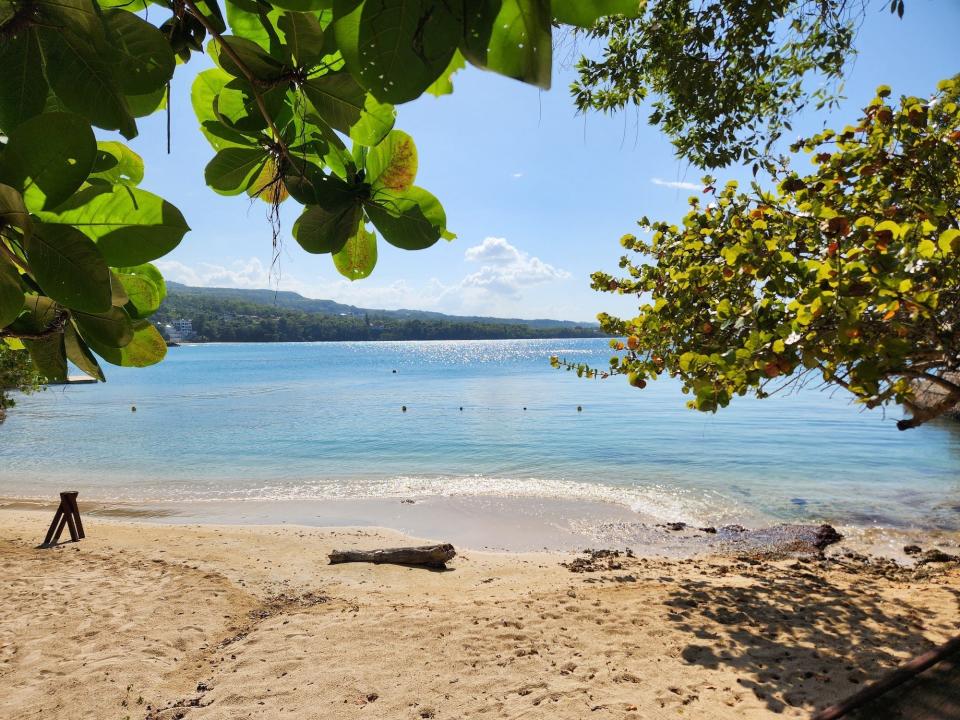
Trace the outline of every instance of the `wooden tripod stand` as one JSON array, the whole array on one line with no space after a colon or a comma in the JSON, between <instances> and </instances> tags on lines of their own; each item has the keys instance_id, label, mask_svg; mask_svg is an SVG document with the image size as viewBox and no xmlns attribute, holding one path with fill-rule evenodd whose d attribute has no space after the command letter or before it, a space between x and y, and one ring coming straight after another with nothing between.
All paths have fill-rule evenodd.
<instances>
[{"instance_id":1,"label":"wooden tripod stand","mask_svg":"<svg viewBox=\"0 0 960 720\"><path fill-rule=\"evenodd\" d=\"M72 542L76 542L85 537L84 531L77 503L78 491L60 492L61 501L49 528L42 546L47 547L55 545L58 541L65 527L68 526Z\"/></svg>"}]
</instances>

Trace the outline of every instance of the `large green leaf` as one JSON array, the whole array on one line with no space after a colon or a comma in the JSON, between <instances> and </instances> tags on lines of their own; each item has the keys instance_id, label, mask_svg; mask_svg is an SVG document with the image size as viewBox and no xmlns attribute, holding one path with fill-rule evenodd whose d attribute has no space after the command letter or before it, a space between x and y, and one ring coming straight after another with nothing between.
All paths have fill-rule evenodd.
<instances>
[{"instance_id":1,"label":"large green leaf","mask_svg":"<svg viewBox=\"0 0 960 720\"><path fill-rule=\"evenodd\" d=\"M386 241L401 249L414 250L424 249L433 245L442 237L452 237L446 230L446 218L445 213L437 198L422 188L413 187L404 192L379 191L375 196L375 201L365 203L364 207L369 217Z\"/></svg>"},{"instance_id":2,"label":"large green leaf","mask_svg":"<svg viewBox=\"0 0 960 720\"><path fill-rule=\"evenodd\" d=\"M79 312L73 313L73 318L81 335L87 343L101 354L98 348L122 348L132 340L134 335L134 329L130 318L124 309L113 307L108 312L94 314Z\"/></svg>"},{"instance_id":3,"label":"large green leaf","mask_svg":"<svg viewBox=\"0 0 960 720\"><path fill-rule=\"evenodd\" d=\"M48 82L58 99L67 109L82 115L99 127L109 130L117 130L128 139L136 136L137 132L132 113L113 73L114 65L108 60L109 54L101 50L102 45L91 41L89 35L79 34L79 29L71 23L63 27L36 27L44 62L45 74Z\"/></svg>"},{"instance_id":4,"label":"large green leaf","mask_svg":"<svg viewBox=\"0 0 960 720\"><path fill-rule=\"evenodd\" d=\"M361 206L356 196L338 187L335 179L330 179L323 183L318 183L318 187L327 194L320 198L322 205L308 205L294 225L293 234L298 243L308 252L317 254L338 252L355 232L362 216ZM342 182L338 184L346 187Z\"/></svg>"},{"instance_id":5,"label":"large green leaf","mask_svg":"<svg viewBox=\"0 0 960 720\"><path fill-rule=\"evenodd\" d=\"M266 163L267 157L262 149L254 148L226 148L218 152L205 168L204 175L206 183L216 192L223 195L234 195L247 191Z\"/></svg>"},{"instance_id":6,"label":"large green leaf","mask_svg":"<svg viewBox=\"0 0 960 720\"><path fill-rule=\"evenodd\" d=\"M48 93L48 86L43 74L39 47L35 35L29 32L22 32L14 37L4 39L0 46L0 68L4 68L0 75L0 129L8 132L27 119L43 111Z\"/></svg>"},{"instance_id":7,"label":"large green leaf","mask_svg":"<svg viewBox=\"0 0 960 720\"><path fill-rule=\"evenodd\" d=\"M92 313L106 312L112 307L112 296L110 282L110 271L95 243L74 226L38 223L24 242L24 250L34 278L46 295L67 307Z\"/></svg>"},{"instance_id":8,"label":"large green leaf","mask_svg":"<svg viewBox=\"0 0 960 720\"><path fill-rule=\"evenodd\" d=\"M159 270L151 264L143 264L135 267L116 268L116 276L122 285L127 298L126 310L133 319L142 319L148 317L157 311L165 298L167 293L165 280Z\"/></svg>"},{"instance_id":9,"label":"large green leaf","mask_svg":"<svg viewBox=\"0 0 960 720\"><path fill-rule=\"evenodd\" d=\"M418 167L418 160L416 147L412 138L402 131L394 130L378 145L368 151L366 163L366 181L370 183L375 191L381 188L393 191L405 191L412 187L415 180Z\"/></svg>"},{"instance_id":10,"label":"large green leaf","mask_svg":"<svg viewBox=\"0 0 960 720\"><path fill-rule=\"evenodd\" d=\"M175 67L175 59L169 43L162 33L154 26L130 12L116 9L104 12L104 19L112 33L119 59L116 65L116 71L121 90L128 95L142 95L162 89L171 78Z\"/></svg>"},{"instance_id":11,"label":"large green leaf","mask_svg":"<svg viewBox=\"0 0 960 720\"><path fill-rule=\"evenodd\" d=\"M466 57L474 64L501 74L548 89L551 83L552 49L550 0L475 0L465 4L463 50Z\"/></svg>"},{"instance_id":12,"label":"large green leaf","mask_svg":"<svg viewBox=\"0 0 960 720\"><path fill-rule=\"evenodd\" d=\"M246 68L258 79L268 81L275 79L281 74L284 66L259 45L251 40L243 37L231 36L223 36L222 41L243 63ZM211 41L208 47L214 59L222 69L236 78L246 79L246 75L240 67L234 60L230 53L218 47L216 41Z\"/></svg>"},{"instance_id":13,"label":"large green leaf","mask_svg":"<svg viewBox=\"0 0 960 720\"><path fill-rule=\"evenodd\" d=\"M366 92L347 71L341 71L320 76L312 79L303 84L302 89L319 117L328 125L344 133L349 133L351 127L359 120L364 108Z\"/></svg>"},{"instance_id":14,"label":"large green leaf","mask_svg":"<svg viewBox=\"0 0 960 720\"><path fill-rule=\"evenodd\" d=\"M367 230L362 222L361 222L341 250L333 255L333 259L335 266L340 273L352 281L368 277L372 273L377 261L377 243L375 234Z\"/></svg>"},{"instance_id":15,"label":"large green leaf","mask_svg":"<svg viewBox=\"0 0 960 720\"><path fill-rule=\"evenodd\" d=\"M132 328L133 332L131 340L121 348L105 345L95 341L89 341L90 347L106 361L117 366L130 367L144 367L158 363L165 357L167 350L165 341L156 328L147 320L134 321Z\"/></svg>"},{"instance_id":16,"label":"large green leaf","mask_svg":"<svg viewBox=\"0 0 960 720\"><path fill-rule=\"evenodd\" d=\"M277 25L294 59L299 66L305 66L318 63L323 57L325 53L325 31L315 14L304 12L286 12L279 19Z\"/></svg>"},{"instance_id":17,"label":"large green leaf","mask_svg":"<svg viewBox=\"0 0 960 720\"><path fill-rule=\"evenodd\" d=\"M87 178L95 161L97 150L96 141L89 123L80 116L69 113L50 112L35 116L24 122L10 133L5 152L0 157L0 182L21 190L29 207L48 209L55 207L71 196Z\"/></svg>"},{"instance_id":18,"label":"large green leaf","mask_svg":"<svg viewBox=\"0 0 960 720\"><path fill-rule=\"evenodd\" d=\"M332 0L272 0L271 4L279 8L286 10L303 13L331 8L333 4Z\"/></svg>"},{"instance_id":19,"label":"large green leaf","mask_svg":"<svg viewBox=\"0 0 960 720\"><path fill-rule=\"evenodd\" d=\"M396 110L393 105L379 102L372 94L366 94L363 110L358 120L350 129L349 136L354 143L365 146L375 146L381 142L393 128L397 114Z\"/></svg>"},{"instance_id":20,"label":"large green leaf","mask_svg":"<svg viewBox=\"0 0 960 720\"><path fill-rule=\"evenodd\" d=\"M163 256L175 248L189 229L180 211L165 200L138 188L116 186L111 189L88 187L77 193L53 212L38 212L39 217L46 222L74 225L95 241L108 265L114 267L138 265Z\"/></svg>"},{"instance_id":21,"label":"large green leaf","mask_svg":"<svg viewBox=\"0 0 960 720\"><path fill-rule=\"evenodd\" d=\"M453 87L452 76L457 72L465 67L465 59L462 53L458 50L454 54L450 62L444 71L426 90L426 92L436 97L453 93Z\"/></svg>"},{"instance_id":22,"label":"large green leaf","mask_svg":"<svg viewBox=\"0 0 960 720\"><path fill-rule=\"evenodd\" d=\"M216 151L229 147L251 147L256 144L254 140L227 126L222 123L215 108L215 101L233 79L229 74L218 68L212 68L197 74L191 89L191 101L196 117L200 123L201 131Z\"/></svg>"},{"instance_id":23,"label":"large green leaf","mask_svg":"<svg viewBox=\"0 0 960 720\"><path fill-rule=\"evenodd\" d=\"M282 57L282 43L276 26L280 17L283 13L281 9L252 0L229 0L226 4L227 19L234 35L243 37L256 43L266 50L274 57Z\"/></svg>"},{"instance_id":24,"label":"large green leaf","mask_svg":"<svg viewBox=\"0 0 960 720\"><path fill-rule=\"evenodd\" d=\"M460 39L460 21L447 4L426 0L366 0L356 6L349 0L343 2L339 0L333 5L338 24L335 29L338 46L343 53L351 73L380 101L396 104L416 99L441 76L450 63Z\"/></svg>"},{"instance_id":25,"label":"large green leaf","mask_svg":"<svg viewBox=\"0 0 960 720\"><path fill-rule=\"evenodd\" d=\"M28 351L39 376L46 381L52 383L65 382L67 378L67 365L63 334L55 333L47 337L36 340L22 340Z\"/></svg>"},{"instance_id":26,"label":"large green leaf","mask_svg":"<svg viewBox=\"0 0 960 720\"><path fill-rule=\"evenodd\" d=\"M593 27L597 20L608 15L622 15L628 17L637 17L642 13L640 0L552 0L552 10L554 18L557 22L587 28Z\"/></svg>"},{"instance_id":27,"label":"large green leaf","mask_svg":"<svg viewBox=\"0 0 960 720\"><path fill-rule=\"evenodd\" d=\"M0 184L0 230L5 226L18 227L24 235L28 235L32 230L32 220L21 195L16 189L4 184Z\"/></svg>"},{"instance_id":28,"label":"large green leaf","mask_svg":"<svg viewBox=\"0 0 960 720\"><path fill-rule=\"evenodd\" d=\"M122 143L114 141L102 141L97 143L98 149L97 159L89 177L91 181L95 179L104 181L110 184L118 184L136 186L142 181L144 174L144 164L141 156Z\"/></svg>"},{"instance_id":29,"label":"large green leaf","mask_svg":"<svg viewBox=\"0 0 960 720\"><path fill-rule=\"evenodd\" d=\"M19 275L15 268L4 260L0 258L0 328L5 328L17 318L23 308L24 300L24 295L19 279Z\"/></svg>"},{"instance_id":30,"label":"large green leaf","mask_svg":"<svg viewBox=\"0 0 960 720\"><path fill-rule=\"evenodd\" d=\"M105 378L99 364L87 345L77 332L72 323L68 323L64 329L64 346L67 358L84 373L105 383Z\"/></svg>"}]
</instances>

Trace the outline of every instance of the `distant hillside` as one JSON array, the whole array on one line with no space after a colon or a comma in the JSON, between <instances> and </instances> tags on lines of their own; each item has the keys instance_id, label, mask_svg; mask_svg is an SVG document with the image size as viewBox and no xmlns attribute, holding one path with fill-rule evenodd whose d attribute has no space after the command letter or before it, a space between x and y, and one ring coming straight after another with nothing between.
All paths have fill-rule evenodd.
<instances>
[{"instance_id":1,"label":"distant hillside","mask_svg":"<svg viewBox=\"0 0 960 720\"><path fill-rule=\"evenodd\" d=\"M248 289L187 286L176 282L166 281L169 296L187 295L236 300L279 308L293 309L308 313L317 313L325 315L348 315L384 318L431 320L464 323L489 323L511 325L524 325L535 328L599 328L599 323L546 319L499 318L480 316L460 316L428 311L400 309L392 310L362 308L329 300L307 298L295 292L264 289Z\"/></svg>"},{"instance_id":2,"label":"distant hillside","mask_svg":"<svg viewBox=\"0 0 960 720\"><path fill-rule=\"evenodd\" d=\"M170 282L168 286L168 296L154 319L168 334L173 334L172 322L190 319L193 334L185 339L213 342L303 342L326 341L501 339L603 337L597 324L579 324L568 321L507 319L450 315L422 311L365 309L324 300L308 299L296 293L225 288L198 288Z\"/></svg>"}]
</instances>

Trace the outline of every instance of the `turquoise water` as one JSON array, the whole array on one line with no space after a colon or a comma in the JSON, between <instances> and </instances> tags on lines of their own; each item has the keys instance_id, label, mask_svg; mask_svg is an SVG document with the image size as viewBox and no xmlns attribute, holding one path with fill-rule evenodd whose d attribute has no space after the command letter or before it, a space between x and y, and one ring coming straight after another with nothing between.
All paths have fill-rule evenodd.
<instances>
[{"instance_id":1,"label":"turquoise water","mask_svg":"<svg viewBox=\"0 0 960 720\"><path fill-rule=\"evenodd\" d=\"M810 390L762 401L743 398L715 416L691 412L673 381L657 381L640 393L621 380L589 381L549 368L548 358L554 354L603 366L610 352L605 340L200 345L172 348L163 364L144 370L109 369L107 384L60 387L23 399L0 430L0 496L47 497L69 484L87 499L168 500L335 498L451 494L601 499L628 505L646 518L706 523L769 519L823 520L850 525L960 529L960 426L942 422L904 433L894 429L897 413L863 412L841 395Z\"/></svg>"}]
</instances>

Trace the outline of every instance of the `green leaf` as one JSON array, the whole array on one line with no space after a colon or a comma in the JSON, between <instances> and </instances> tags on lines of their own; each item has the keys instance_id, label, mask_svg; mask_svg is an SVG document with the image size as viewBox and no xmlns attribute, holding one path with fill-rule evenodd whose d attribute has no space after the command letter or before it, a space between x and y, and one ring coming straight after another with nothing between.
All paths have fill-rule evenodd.
<instances>
[{"instance_id":1,"label":"green leaf","mask_svg":"<svg viewBox=\"0 0 960 720\"><path fill-rule=\"evenodd\" d=\"M937 246L931 239L922 239L918 245L917 249L920 256L927 259L931 258L937 253Z\"/></svg>"},{"instance_id":2,"label":"green leaf","mask_svg":"<svg viewBox=\"0 0 960 720\"><path fill-rule=\"evenodd\" d=\"M352 281L368 277L372 273L377 261L377 243L375 234L367 230L361 222L341 250L333 255L333 261L339 273Z\"/></svg>"},{"instance_id":3,"label":"green leaf","mask_svg":"<svg viewBox=\"0 0 960 720\"><path fill-rule=\"evenodd\" d=\"M179 244L189 227L178 209L163 199L138 188L116 186L111 189L88 187L75 194L69 201L58 207L56 212L38 212L38 216L45 222L75 225L96 243L107 264L113 267L138 265L166 255Z\"/></svg>"},{"instance_id":4,"label":"green leaf","mask_svg":"<svg viewBox=\"0 0 960 720\"><path fill-rule=\"evenodd\" d=\"M113 307L108 312L93 314L81 312L74 312L73 318L82 337L89 344L102 356L98 348L121 348L128 344L133 338L134 332L132 323L130 318L122 308Z\"/></svg>"},{"instance_id":5,"label":"green leaf","mask_svg":"<svg viewBox=\"0 0 960 720\"><path fill-rule=\"evenodd\" d=\"M412 250L424 249L433 245L446 234L446 220L445 213L437 198L424 189L417 187L412 187L403 193L383 191L377 193L375 202L367 202L364 206L368 216L387 242L403 249Z\"/></svg>"},{"instance_id":6,"label":"green leaf","mask_svg":"<svg viewBox=\"0 0 960 720\"><path fill-rule=\"evenodd\" d=\"M156 111L167 108L167 86L164 86L151 93L140 95L127 95L126 99L132 115L136 118L145 117L150 115Z\"/></svg>"},{"instance_id":7,"label":"green leaf","mask_svg":"<svg viewBox=\"0 0 960 720\"><path fill-rule=\"evenodd\" d=\"M622 15L628 17L637 17L642 14L640 0L552 0L552 9L554 18L557 22L587 28L591 28L602 17L610 15Z\"/></svg>"},{"instance_id":8,"label":"green leaf","mask_svg":"<svg viewBox=\"0 0 960 720\"><path fill-rule=\"evenodd\" d=\"M300 13L303 13L331 8L333 4L332 0L271 0L271 4L279 8Z\"/></svg>"},{"instance_id":9,"label":"green leaf","mask_svg":"<svg viewBox=\"0 0 960 720\"><path fill-rule=\"evenodd\" d=\"M285 42L298 66L305 66L319 63L325 54L325 30L315 15L307 12L286 12L279 19L277 23L278 28L283 35Z\"/></svg>"},{"instance_id":10,"label":"green leaf","mask_svg":"<svg viewBox=\"0 0 960 720\"><path fill-rule=\"evenodd\" d=\"M349 72L341 71L320 76L312 79L303 84L302 89L313 108L322 120L331 127L344 133L349 133L352 126L358 122L365 106L366 93Z\"/></svg>"},{"instance_id":11,"label":"green leaf","mask_svg":"<svg viewBox=\"0 0 960 720\"><path fill-rule=\"evenodd\" d=\"M255 141L221 122L215 109L215 101L233 79L229 74L217 67L200 72L195 79L191 89L191 101L196 117L200 123L201 131L216 151L229 147L252 147L256 145Z\"/></svg>"},{"instance_id":12,"label":"green leaf","mask_svg":"<svg viewBox=\"0 0 960 720\"><path fill-rule=\"evenodd\" d=\"M280 57L282 45L276 26L283 11L278 8L251 0L230 0L226 3L227 19L234 35L246 38L256 43L275 57Z\"/></svg>"},{"instance_id":13,"label":"green leaf","mask_svg":"<svg viewBox=\"0 0 960 720\"><path fill-rule=\"evenodd\" d=\"M0 328L4 328L11 324L18 316L23 308L24 296L19 277L19 273L9 264L5 260L0 260Z\"/></svg>"},{"instance_id":14,"label":"green leaf","mask_svg":"<svg viewBox=\"0 0 960 720\"><path fill-rule=\"evenodd\" d=\"M0 75L0 128L8 132L29 118L43 111L48 93L48 86L42 70L40 50L35 35L29 32L22 32L16 36L4 39L0 46L0 67L5 69Z\"/></svg>"},{"instance_id":15,"label":"green leaf","mask_svg":"<svg viewBox=\"0 0 960 720\"><path fill-rule=\"evenodd\" d=\"M23 343L29 352L34 365L41 378L50 383L66 382L67 376L67 366L63 334L55 333L40 340L23 340Z\"/></svg>"},{"instance_id":16,"label":"green leaf","mask_svg":"<svg viewBox=\"0 0 960 720\"><path fill-rule=\"evenodd\" d=\"M145 367L158 363L165 357L167 350L165 342L157 329L148 320L137 320L132 325L133 334L130 341L120 348L102 344L96 341L90 342L91 348L106 361L114 365L126 367Z\"/></svg>"},{"instance_id":17,"label":"green leaf","mask_svg":"<svg viewBox=\"0 0 960 720\"><path fill-rule=\"evenodd\" d=\"M236 54L246 67L256 78L266 81L274 80L280 75L283 69L283 64L270 56L267 51L253 41L243 37L231 36L223 36L222 41ZM246 76L227 51L217 48L216 41L212 41L208 46L214 59L222 69L234 77L246 80Z\"/></svg>"},{"instance_id":18,"label":"green leaf","mask_svg":"<svg viewBox=\"0 0 960 720\"><path fill-rule=\"evenodd\" d=\"M157 311L165 298L167 293L165 280L159 270L151 264L143 264L135 267L116 268L116 275L120 282L127 297L127 304L125 308L132 319L145 319Z\"/></svg>"},{"instance_id":19,"label":"green leaf","mask_svg":"<svg viewBox=\"0 0 960 720\"><path fill-rule=\"evenodd\" d=\"M417 98L440 77L448 66L459 42L460 28L459 20L446 4L425 0L366 0L355 7L351 1L342 2L338 0L333 9L338 20L335 29L336 39L351 72L379 101L397 104Z\"/></svg>"},{"instance_id":20,"label":"green leaf","mask_svg":"<svg viewBox=\"0 0 960 720\"><path fill-rule=\"evenodd\" d=\"M21 190L26 202L30 207L48 209L55 207L71 196L87 178L96 158L97 149L95 137L89 123L76 114L54 112L38 115L24 122L10 133L6 149L0 160L0 182Z\"/></svg>"},{"instance_id":21,"label":"green leaf","mask_svg":"<svg viewBox=\"0 0 960 720\"><path fill-rule=\"evenodd\" d=\"M105 377L99 364L87 345L77 332L72 323L68 323L64 329L64 347L67 358L78 368L88 376L105 382Z\"/></svg>"},{"instance_id":22,"label":"green leaf","mask_svg":"<svg viewBox=\"0 0 960 720\"><path fill-rule=\"evenodd\" d=\"M169 43L161 32L150 23L125 10L106 10L102 16L113 34L114 46L119 55L119 59L115 67L120 88L125 95L143 95L163 89L168 81L172 78L175 66L175 59Z\"/></svg>"},{"instance_id":23,"label":"green leaf","mask_svg":"<svg viewBox=\"0 0 960 720\"><path fill-rule=\"evenodd\" d=\"M32 230L32 221L21 195L16 189L4 184L0 184L0 230L5 226L18 227L26 237Z\"/></svg>"},{"instance_id":24,"label":"green leaf","mask_svg":"<svg viewBox=\"0 0 960 720\"><path fill-rule=\"evenodd\" d=\"M450 62L444 71L426 90L426 92L436 97L453 93L453 87L452 76L457 72L466 66L465 58L458 49L454 54Z\"/></svg>"},{"instance_id":25,"label":"green leaf","mask_svg":"<svg viewBox=\"0 0 960 720\"><path fill-rule=\"evenodd\" d=\"M227 148L219 151L206 167L204 173L206 183L216 192L223 195L235 195L247 191L266 163L267 157L261 149L233 148Z\"/></svg>"},{"instance_id":26,"label":"green leaf","mask_svg":"<svg viewBox=\"0 0 960 720\"><path fill-rule=\"evenodd\" d=\"M350 129L349 135L355 144L366 146L374 146L380 143L393 128L397 114L396 110L393 105L386 103L380 103L372 94L366 94L363 109L360 117Z\"/></svg>"},{"instance_id":27,"label":"green leaf","mask_svg":"<svg viewBox=\"0 0 960 720\"><path fill-rule=\"evenodd\" d=\"M102 141L97 143L98 151L97 159L89 178L102 180L110 184L118 184L132 186L137 186L144 178L144 164L141 156L122 143L114 141Z\"/></svg>"},{"instance_id":28,"label":"green leaf","mask_svg":"<svg viewBox=\"0 0 960 720\"><path fill-rule=\"evenodd\" d=\"M316 204L308 205L296 222L293 229L294 238L307 252L318 254L339 252L350 237L355 233L362 214L361 206L358 198L344 182L332 176L323 176L312 185L316 196Z\"/></svg>"},{"instance_id":29,"label":"green leaf","mask_svg":"<svg viewBox=\"0 0 960 720\"><path fill-rule=\"evenodd\" d=\"M938 245L941 251L946 255L955 253L960 247L960 230L950 228L939 235Z\"/></svg>"},{"instance_id":30,"label":"green leaf","mask_svg":"<svg viewBox=\"0 0 960 720\"><path fill-rule=\"evenodd\" d=\"M402 131L394 130L378 145L368 151L366 163L366 181L370 183L375 191L381 188L394 191L405 191L411 188L415 180L418 167L418 160L416 147L412 138Z\"/></svg>"},{"instance_id":31,"label":"green leaf","mask_svg":"<svg viewBox=\"0 0 960 720\"><path fill-rule=\"evenodd\" d=\"M50 225L42 223L36 225L34 232L24 241L24 250L34 278L46 295L61 304L70 308L92 313L107 312L112 305L109 269L95 243L75 227L68 225Z\"/></svg>"},{"instance_id":32,"label":"green leaf","mask_svg":"<svg viewBox=\"0 0 960 720\"><path fill-rule=\"evenodd\" d=\"M80 33L80 27L72 22L75 15L82 15L84 11L68 12L64 27L36 27L44 63L46 79L59 100L66 108L87 118L96 126L109 130L117 130L128 139L137 135L135 120L113 74L113 65L103 50L102 27L98 33Z\"/></svg>"},{"instance_id":33,"label":"green leaf","mask_svg":"<svg viewBox=\"0 0 960 720\"><path fill-rule=\"evenodd\" d=\"M463 52L467 59L477 66L547 89L551 83L552 51L550 0L478 0L465 5Z\"/></svg>"}]
</instances>

